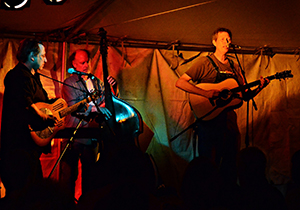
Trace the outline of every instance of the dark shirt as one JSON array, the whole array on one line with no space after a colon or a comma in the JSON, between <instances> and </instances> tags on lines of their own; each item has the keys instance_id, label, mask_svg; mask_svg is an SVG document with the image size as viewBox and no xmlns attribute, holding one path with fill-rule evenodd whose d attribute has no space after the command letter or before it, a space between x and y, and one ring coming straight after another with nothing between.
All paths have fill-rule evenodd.
<instances>
[{"instance_id":1,"label":"dark shirt","mask_svg":"<svg viewBox=\"0 0 300 210\"><path fill-rule=\"evenodd\" d=\"M216 81L217 76L218 78L218 73L207 57L200 57L193 66L186 71L186 75L187 74L191 77L193 82L198 83L209 83L222 82L220 81ZM219 73L222 75L227 74L224 72L231 73L233 78L235 78L240 85L243 85L243 79L241 71L237 64L234 64L234 69L231 68L230 62L229 62L225 64L221 63L214 55L215 54L211 54L210 57L215 63L219 69ZM223 75L222 78L223 76L225 80L225 78Z\"/></svg>"},{"instance_id":2,"label":"dark shirt","mask_svg":"<svg viewBox=\"0 0 300 210\"><path fill-rule=\"evenodd\" d=\"M214 55L215 54L210 54L209 56L215 63L218 68L219 72L217 71L207 57L200 57L194 65L186 71L186 74L189 75L194 83L217 83L222 81L218 81L219 78L223 78L226 79L229 72L230 73L232 74L232 78L235 78L237 82L241 85L243 84L243 78L240 69L237 64L234 64L234 68L233 70L229 62L226 64L221 63ZM225 117L221 117L223 116L218 117L210 122L202 122L207 124L211 123L212 125L216 124L212 121L224 121L219 123L225 125L227 122L227 126L232 127L231 125L233 125L233 129L237 129L236 122L236 115L233 110L226 111L228 112L224 112L220 114L223 115L228 115Z\"/></svg>"},{"instance_id":3,"label":"dark shirt","mask_svg":"<svg viewBox=\"0 0 300 210\"><path fill-rule=\"evenodd\" d=\"M199 121L195 127L195 131L198 136L198 151L200 155L213 159L217 165L221 164L229 170L234 167L236 152L237 154L240 138L240 133L237 124L237 116L234 110L225 110L212 120L206 121ZM243 80L241 72L236 63L232 69L230 62L223 64L211 53L210 57L215 63L218 68L219 73L214 67L207 57L200 57L191 68L186 71L186 74L189 75L194 83L215 83L222 82L218 79L224 79L229 78L228 75L232 75L239 84L243 84Z\"/></svg>"},{"instance_id":4,"label":"dark shirt","mask_svg":"<svg viewBox=\"0 0 300 210\"><path fill-rule=\"evenodd\" d=\"M69 106L73 105L87 98L88 96L86 89L84 85L86 86L85 81L84 84L83 84L78 75L74 74L75 75L72 75L63 82L68 85L63 85L62 94L63 98L65 99ZM104 83L97 78L95 77L91 79L91 80L95 90L99 91L99 97L96 101L97 104L100 105L105 102L104 101ZM66 121L66 127L76 127L80 120L80 119L71 115L67 115L66 118L65 123ZM89 106L87 110L86 111L84 107L76 113L81 114L85 116L89 116L89 115L92 111L92 106ZM91 144L91 139L75 139L75 141L88 145ZM88 127L91 125L85 121L84 120L80 127Z\"/></svg>"},{"instance_id":5,"label":"dark shirt","mask_svg":"<svg viewBox=\"0 0 300 210\"><path fill-rule=\"evenodd\" d=\"M3 103L2 119L1 136L1 155L8 151L18 148L28 150L42 151L43 148L38 147L31 138L29 130L28 125L35 121L42 121L36 113L30 107L33 103L42 102L48 102L48 97L46 92L42 86L41 82L38 76L33 75L30 71L25 65L18 63L15 68L9 71L6 76L4 80L5 89Z\"/></svg>"}]
</instances>

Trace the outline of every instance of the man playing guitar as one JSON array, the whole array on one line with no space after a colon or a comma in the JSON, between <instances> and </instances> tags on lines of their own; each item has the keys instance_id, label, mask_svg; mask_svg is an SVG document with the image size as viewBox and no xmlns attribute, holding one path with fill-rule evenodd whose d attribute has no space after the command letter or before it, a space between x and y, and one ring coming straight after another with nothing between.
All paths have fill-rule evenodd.
<instances>
[{"instance_id":1,"label":"man playing guitar","mask_svg":"<svg viewBox=\"0 0 300 210\"><path fill-rule=\"evenodd\" d=\"M1 140L1 178L6 189L6 196L9 198L19 192L26 187L28 187L39 180L43 179L41 164L39 158L42 152L46 153L50 151L50 144L42 146L36 144L30 134L29 124L52 126L56 124L56 120L53 116L45 114L34 104L38 102L49 102L48 96L42 85L38 74L36 74L38 69L42 69L47 61L45 49L42 43L34 39L25 39L20 44L18 49L17 58L19 62L14 68L7 73L4 80L5 90L4 95L2 115Z\"/></svg>"},{"instance_id":2,"label":"man playing guitar","mask_svg":"<svg viewBox=\"0 0 300 210\"><path fill-rule=\"evenodd\" d=\"M219 89L205 89L191 83L191 81L197 84L214 83L218 83L229 78L234 78L239 85L244 85L244 80L241 71L238 65L228 58L226 54L228 52L232 37L231 31L225 28L219 28L213 32L212 41L215 48L215 52L205 57L200 57L193 66L184 73L176 82L176 87L188 92L186 93L202 96L210 100L219 97L220 91ZM198 149L199 155L208 157L220 167L220 170L225 179L229 181L235 181L235 173L236 169L235 165L236 161L236 156L239 149L240 141L240 133L237 124L237 118L236 113L232 110L225 110L213 119L209 120L199 120L196 127L195 131L198 137ZM261 77L260 84L256 89L247 92L243 92L241 96L244 100L248 100L258 94L270 81Z\"/></svg>"}]
</instances>

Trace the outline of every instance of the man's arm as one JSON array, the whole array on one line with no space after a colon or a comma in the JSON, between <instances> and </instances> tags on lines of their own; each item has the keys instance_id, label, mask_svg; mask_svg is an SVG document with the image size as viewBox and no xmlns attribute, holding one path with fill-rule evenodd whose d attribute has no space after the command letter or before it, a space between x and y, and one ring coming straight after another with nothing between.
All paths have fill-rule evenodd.
<instances>
[{"instance_id":1,"label":"man's arm","mask_svg":"<svg viewBox=\"0 0 300 210\"><path fill-rule=\"evenodd\" d=\"M180 89L189 93L200 95L204 97L209 98L217 97L219 94L219 90L213 90L215 89L209 90L205 90L198 87L190 83L190 82L192 79L190 76L185 73L177 80L177 81L175 86Z\"/></svg>"},{"instance_id":2,"label":"man's arm","mask_svg":"<svg viewBox=\"0 0 300 210\"><path fill-rule=\"evenodd\" d=\"M263 89L270 83L269 79L265 78L264 79L261 75L260 78L260 85L256 88L255 89L250 91L250 92L246 90L247 91L243 94L243 98L246 102L247 101L253 98Z\"/></svg>"}]
</instances>

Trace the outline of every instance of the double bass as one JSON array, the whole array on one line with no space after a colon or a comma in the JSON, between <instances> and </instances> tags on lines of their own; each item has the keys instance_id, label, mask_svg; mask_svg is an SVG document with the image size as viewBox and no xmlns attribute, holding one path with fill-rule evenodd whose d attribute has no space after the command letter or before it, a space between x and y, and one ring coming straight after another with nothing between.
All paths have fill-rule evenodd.
<instances>
[{"instance_id":1,"label":"double bass","mask_svg":"<svg viewBox=\"0 0 300 210\"><path fill-rule=\"evenodd\" d=\"M102 56L103 78L104 85L105 89L105 107L110 111L112 115L109 120L106 121L107 128L106 138L110 138L106 140L123 141L121 142L128 141L135 141L136 144L138 144L138 137L143 131L143 121L141 116L137 109L132 106L128 103L112 94L111 88L109 83L107 79L108 78L107 57L107 44L106 31L102 28L100 28L98 33L101 37L100 42L100 51Z\"/></svg>"}]
</instances>

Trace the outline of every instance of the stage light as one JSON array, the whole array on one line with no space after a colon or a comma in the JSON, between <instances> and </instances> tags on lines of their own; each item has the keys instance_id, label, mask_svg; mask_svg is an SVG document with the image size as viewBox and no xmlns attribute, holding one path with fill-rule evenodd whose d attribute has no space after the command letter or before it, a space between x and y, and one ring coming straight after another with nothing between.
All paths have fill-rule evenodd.
<instances>
[{"instance_id":1,"label":"stage light","mask_svg":"<svg viewBox=\"0 0 300 210\"><path fill-rule=\"evenodd\" d=\"M44 2L48 5L61 5L65 3L67 1L65 0L44 0Z\"/></svg>"},{"instance_id":2,"label":"stage light","mask_svg":"<svg viewBox=\"0 0 300 210\"><path fill-rule=\"evenodd\" d=\"M1 9L12 10L20 10L30 6L30 0L2 0L1 3Z\"/></svg>"}]
</instances>

